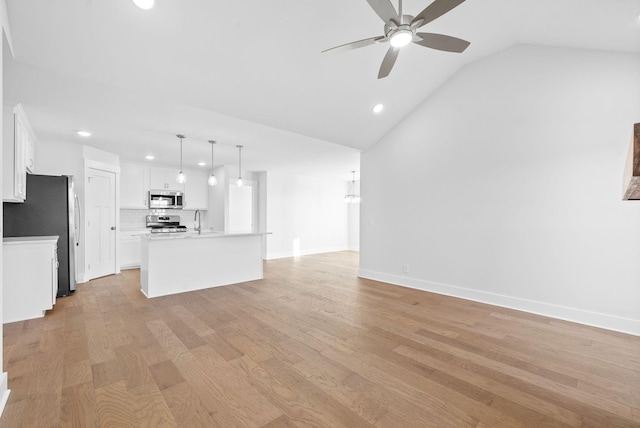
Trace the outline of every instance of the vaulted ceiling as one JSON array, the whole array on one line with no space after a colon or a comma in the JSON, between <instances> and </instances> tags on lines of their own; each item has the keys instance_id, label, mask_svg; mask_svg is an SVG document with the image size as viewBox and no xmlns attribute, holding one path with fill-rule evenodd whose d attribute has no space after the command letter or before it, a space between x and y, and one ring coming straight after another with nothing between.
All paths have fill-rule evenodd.
<instances>
[{"instance_id":1,"label":"vaulted ceiling","mask_svg":"<svg viewBox=\"0 0 640 428\"><path fill-rule=\"evenodd\" d=\"M185 163L210 160L209 138L219 141L217 163L234 163L237 155L235 144L244 144L243 161L248 169L261 170L275 168L350 178L350 169L358 169L359 153L374 144L461 67L518 43L640 53L640 0L468 0L421 30L455 36L472 42L463 54L444 53L412 44L403 49L389 78L377 79L378 69L388 46L376 45L333 55L321 54L322 49L382 34L384 24L365 0L297 1L293 0L189 1L157 0L153 10L140 10L129 0L7 0L14 59L5 48L5 103L22 102L40 141L74 141L119 154L123 160L144 162L144 154L153 153L161 165L177 163L178 133L185 133ZM414 15L426 7L432 0L404 0L403 13ZM86 141L73 134L78 129L89 129L94 135ZM372 114L372 107L379 102L386 106L381 114Z\"/></svg>"}]
</instances>

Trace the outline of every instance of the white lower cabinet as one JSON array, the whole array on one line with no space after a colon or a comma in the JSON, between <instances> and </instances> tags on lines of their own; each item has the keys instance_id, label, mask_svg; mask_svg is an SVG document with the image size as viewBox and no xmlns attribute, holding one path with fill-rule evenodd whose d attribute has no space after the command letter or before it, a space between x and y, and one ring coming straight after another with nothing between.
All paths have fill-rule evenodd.
<instances>
[{"instance_id":1,"label":"white lower cabinet","mask_svg":"<svg viewBox=\"0 0 640 428\"><path fill-rule=\"evenodd\" d=\"M147 230L143 231L122 231L120 234L120 269L130 269L139 268L141 263L141 240L140 236L143 234L149 233Z\"/></svg>"},{"instance_id":2,"label":"white lower cabinet","mask_svg":"<svg viewBox=\"0 0 640 428\"><path fill-rule=\"evenodd\" d=\"M55 303L58 287L57 236L42 236L40 237L27 237L3 238L3 323L8 323L43 317L46 310L52 309Z\"/></svg>"}]
</instances>

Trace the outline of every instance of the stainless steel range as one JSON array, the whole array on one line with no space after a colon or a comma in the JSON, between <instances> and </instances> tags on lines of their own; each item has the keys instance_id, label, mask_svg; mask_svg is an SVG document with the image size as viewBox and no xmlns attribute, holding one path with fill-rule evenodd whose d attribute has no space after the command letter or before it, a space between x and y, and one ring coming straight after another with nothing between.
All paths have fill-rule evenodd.
<instances>
[{"instance_id":1,"label":"stainless steel range","mask_svg":"<svg viewBox=\"0 0 640 428\"><path fill-rule=\"evenodd\" d=\"M186 226L180 225L180 216L176 215L146 215L146 226L151 229L151 233L167 233L186 232L187 230Z\"/></svg>"}]
</instances>

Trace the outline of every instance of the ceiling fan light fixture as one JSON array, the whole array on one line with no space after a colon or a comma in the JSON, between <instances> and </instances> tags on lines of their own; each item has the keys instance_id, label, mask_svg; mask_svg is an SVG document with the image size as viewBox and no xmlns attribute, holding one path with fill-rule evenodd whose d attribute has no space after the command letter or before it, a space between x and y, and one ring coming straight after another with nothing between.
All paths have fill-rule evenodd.
<instances>
[{"instance_id":1,"label":"ceiling fan light fixture","mask_svg":"<svg viewBox=\"0 0 640 428\"><path fill-rule=\"evenodd\" d=\"M395 33L391 35L390 42L391 46L396 47L394 48L399 48L403 47L407 45L412 42L413 36L413 32L408 29L398 29Z\"/></svg>"},{"instance_id":2,"label":"ceiling fan light fixture","mask_svg":"<svg viewBox=\"0 0 640 428\"><path fill-rule=\"evenodd\" d=\"M155 0L132 0L135 5L141 9L146 10L151 9L154 5Z\"/></svg>"}]
</instances>

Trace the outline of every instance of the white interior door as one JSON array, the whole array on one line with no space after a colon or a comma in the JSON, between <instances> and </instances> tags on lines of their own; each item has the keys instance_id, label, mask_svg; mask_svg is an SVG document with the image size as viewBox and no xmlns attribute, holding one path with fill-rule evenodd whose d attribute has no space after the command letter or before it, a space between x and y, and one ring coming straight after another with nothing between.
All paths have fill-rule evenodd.
<instances>
[{"instance_id":1,"label":"white interior door","mask_svg":"<svg viewBox=\"0 0 640 428\"><path fill-rule=\"evenodd\" d=\"M229 185L229 233L243 233L252 232L253 228L252 220L253 216L253 209L252 186L248 186L238 187L234 185Z\"/></svg>"},{"instance_id":2,"label":"white interior door","mask_svg":"<svg viewBox=\"0 0 640 428\"><path fill-rule=\"evenodd\" d=\"M87 254L86 271L87 280L116 273L116 194L115 190L116 184L116 173L89 168L87 178L86 196L87 200L86 241Z\"/></svg>"}]
</instances>

